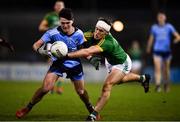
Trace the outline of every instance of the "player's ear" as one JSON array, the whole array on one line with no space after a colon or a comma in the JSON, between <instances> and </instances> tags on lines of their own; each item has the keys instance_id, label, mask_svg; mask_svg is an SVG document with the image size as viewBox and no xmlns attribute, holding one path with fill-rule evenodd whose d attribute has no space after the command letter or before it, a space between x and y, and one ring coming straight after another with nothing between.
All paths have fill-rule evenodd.
<instances>
[{"instance_id":1,"label":"player's ear","mask_svg":"<svg viewBox=\"0 0 180 122\"><path fill-rule=\"evenodd\" d=\"M72 25L74 23L74 19L70 21Z\"/></svg>"}]
</instances>

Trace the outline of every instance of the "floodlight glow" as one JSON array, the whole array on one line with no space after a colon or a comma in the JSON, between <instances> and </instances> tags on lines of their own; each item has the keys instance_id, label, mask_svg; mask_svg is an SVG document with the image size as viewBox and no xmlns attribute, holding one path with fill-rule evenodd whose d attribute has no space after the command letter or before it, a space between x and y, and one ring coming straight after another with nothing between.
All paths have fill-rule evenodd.
<instances>
[{"instance_id":1,"label":"floodlight glow","mask_svg":"<svg viewBox=\"0 0 180 122\"><path fill-rule=\"evenodd\" d=\"M113 25L113 29L118 32L122 31L124 27L123 23L120 21L118 20L114 22Z\"/></svg>"}]
</instances>

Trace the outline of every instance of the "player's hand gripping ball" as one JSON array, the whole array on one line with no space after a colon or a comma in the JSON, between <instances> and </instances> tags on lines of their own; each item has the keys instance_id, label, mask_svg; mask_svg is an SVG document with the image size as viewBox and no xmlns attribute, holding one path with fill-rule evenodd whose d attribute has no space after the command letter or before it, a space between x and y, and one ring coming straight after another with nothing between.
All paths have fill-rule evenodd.
<instances>
[{"instance_id":1,"label":"player's hand gripping ball","mask_svg":"<svg viewBox=\"0 0 180 122\"><path fill-rule=\"evenodd\" d=\"M53 43L50 49L52 55L56 57L61 59L62 58L66 56L68 52L68 49L66 44L62 41L57 41Z\"/></svg>"}]
</instances>

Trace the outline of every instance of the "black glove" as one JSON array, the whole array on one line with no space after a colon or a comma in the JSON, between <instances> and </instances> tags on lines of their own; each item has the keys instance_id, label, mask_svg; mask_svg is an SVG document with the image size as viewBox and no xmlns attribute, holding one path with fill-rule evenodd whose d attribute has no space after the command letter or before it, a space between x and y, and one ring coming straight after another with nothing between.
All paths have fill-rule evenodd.
<instances>
[{"instance_id":1,"label":"black glove","mask_svg":"<svg viewBox=\"0 0 180 122\"><path fill-rule=\"evenodd\" d=\"M99 70L99 67L101 62L101 58L96 56L92 56L89 60L90 64L91 64L96 68L94 69Z\"/></svg>"}]
</instances>

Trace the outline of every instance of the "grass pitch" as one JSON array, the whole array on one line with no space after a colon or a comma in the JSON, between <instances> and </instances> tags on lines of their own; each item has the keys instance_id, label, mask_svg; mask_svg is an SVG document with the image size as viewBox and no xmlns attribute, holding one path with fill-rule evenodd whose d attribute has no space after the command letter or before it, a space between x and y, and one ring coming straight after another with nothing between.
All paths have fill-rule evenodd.
<instances>
[{"instance_id":1,"label":"grass pitch","mask_svg":"<svg viewBox=\"0 0 180 122\"><path fill-rule=\"evenodd\" d=\"M19 121L79 121L84 121L88 114L88 113L84 105L76 94L74 90L73 86L70 82L66 82L63 84L64 88L64 92L62 95L54 94L47 94L40 103L37 104L27 116L21 119L16 119L15 114L16 110L27 104L37 88L40 87L41 83L33 82L20 82L0 81L0 121L12 121L10 120ZM151 85L150 92L145 94L142 87L137 83L129 83L127 84L122 84L113 88L111 96L109 101L105 107L100 114L104 118L101 120L106 121L141 121L145 120L150 121L171 121L180 120L180 85L176 84L171 86L171 91L168 93L160 92L162 93L154 93L154 85ZM86 83L86 87L89 94L91 100L94 105L99 96L101 91L102 83Z\"/></svg>"}]
</instances>

